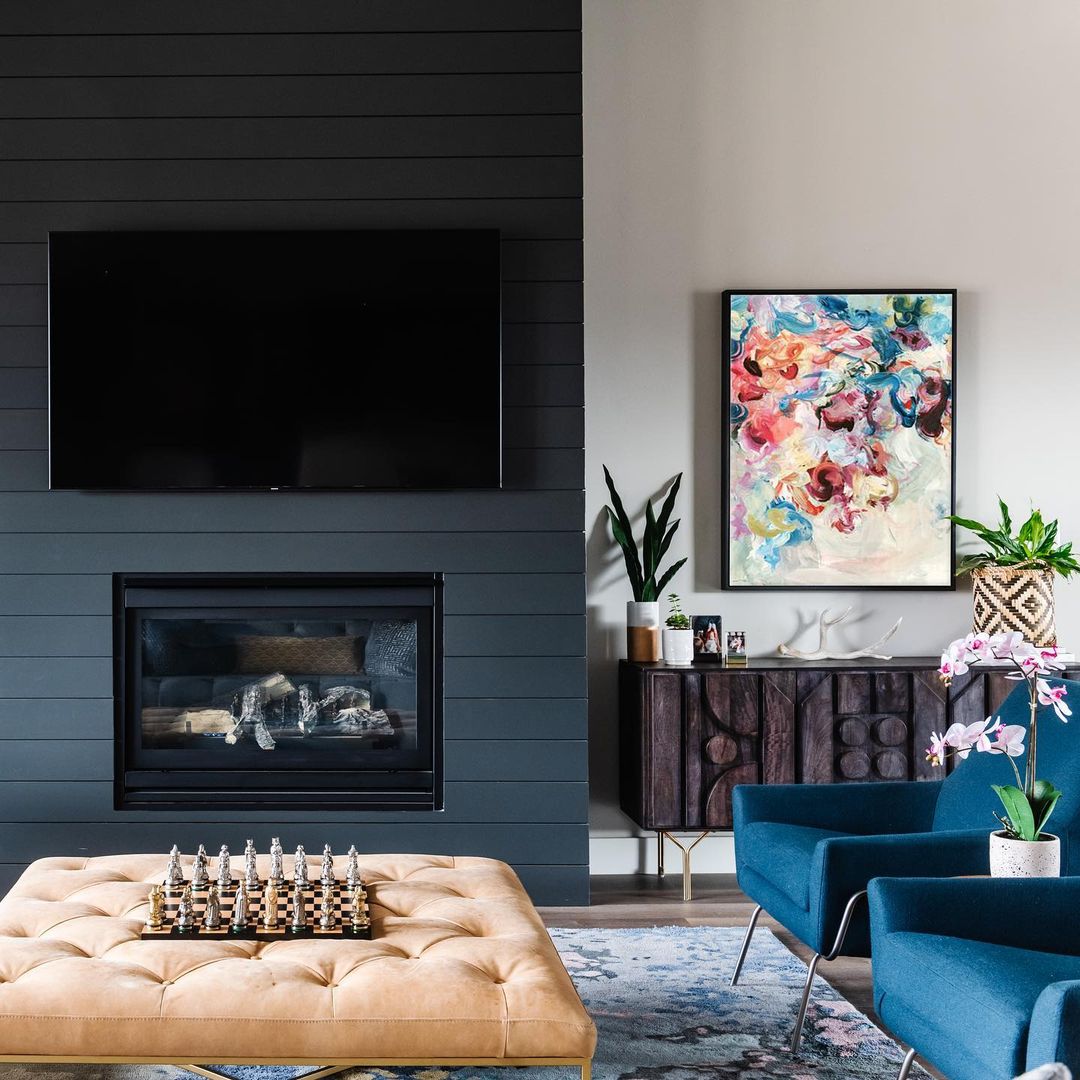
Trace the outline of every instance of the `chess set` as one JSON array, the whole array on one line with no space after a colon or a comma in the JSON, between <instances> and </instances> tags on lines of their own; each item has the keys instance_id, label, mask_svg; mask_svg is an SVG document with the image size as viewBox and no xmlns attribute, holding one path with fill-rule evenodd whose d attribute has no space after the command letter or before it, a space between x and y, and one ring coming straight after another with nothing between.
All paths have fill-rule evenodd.
<instances>
[{"instance_id":1,"label":"chess set","mask_svg":"<svg viewBox=\"0 0 1080 1080\"><path fill-rule=\"evenodd\" d=\"M253 840L246 841L243 873L234 878L228 847L222 846L212 878L204 845L199 845L189 880L185 878L178 848L173 846L164 882L152 886L149 895L150 910L140 938L147 940L173 938L275 941L296 938L344 939L370 939L372 935L367 895L360 875L356 847L349 849L345 882L337 880L330 845L324 846L319 880L310 882L306 854L302 845L295 850L293 879L286 881L283 868L284 855L279 840L275 837L270 848L270 874L264 882L258 875Z\"/></svg>"}]
</instances>

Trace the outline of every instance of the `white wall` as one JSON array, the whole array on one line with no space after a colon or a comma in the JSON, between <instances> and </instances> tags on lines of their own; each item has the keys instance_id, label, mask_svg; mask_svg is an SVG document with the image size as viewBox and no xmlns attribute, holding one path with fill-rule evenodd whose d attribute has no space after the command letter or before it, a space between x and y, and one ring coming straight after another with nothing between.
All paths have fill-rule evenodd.
<instances>
[{"instance_id":1,"label":"white wall","mask_svg":"<svg viewBox=\"0 0 1080 1080\"><path fill-rule=\"evenodd\" d=\"M689 611L720 612L728 626L747 629L751 653L770 653L824 606L853 604L863 619L848 635L858 645L904 615L897 654L929 654L969 627L970 593L722 593L719 588L720 291L729 287L957 287L960 291L957 336L957 502L961 514L993 516L995 491L1023 511L1031 498L1080 543L1080 498L1074 478L1080 410L1080 149L1075 118L1080 96L1080 4L1071 0L734 0L584 0L587 451L593 873L633 871L653 858L617 806L616 659L623 654L623 617L628 588L600 516L606 497L600 463L608 463L632 511L677 472L684 470L683 525L673 549L691 558L674 583ZM1059 633L1064 646L1080 651L1079 582L1059 587ZM716 839L699 847L701 868L730 869L730 842Z\"/></svg>"}]
</instances>

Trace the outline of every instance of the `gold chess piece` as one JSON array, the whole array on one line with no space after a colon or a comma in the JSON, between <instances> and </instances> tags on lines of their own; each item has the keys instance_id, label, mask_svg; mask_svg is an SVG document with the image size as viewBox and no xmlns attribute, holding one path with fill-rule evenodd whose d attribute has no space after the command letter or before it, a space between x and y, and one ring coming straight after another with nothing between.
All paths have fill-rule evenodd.
<instances>
[{"instance_id":1,"label":"gold chess piece","mask_svg":"<svg viewBox=\"0 0 1080 1080\"><path fill-rule=\"evenodd\" d=\"M278 925L278 890L271 880L267 885L263 893L263 926L267 929L276 929Z\"/></svg>"},{"instance_id":2,"label":"gold chess piece","mask_svg":"<svg viewBox=\"0 0 1080 1080\"><path fill-rule=\"evenodd\" d=\"M367 895L363 886L359 885L352 891L351 900L351 925L354 930L359 930L370 926L370 918L367 901Z\"/></svg>"},{"instance_id":3,"label":"gold chess piece","mask_svg":"<svg viewBox=\"0 0 1080 1080\"><path fill-rule=\"evenodd\" d=\"M323 885L321 897L321 912L319 922L320 929L326 930L333 929L336 922L334 904L334 891L332 886L328 885Z\"/></svg>"},{"instance_id":4,"label":"gold chess piece","mask_svg":"<svg viewBox=\"0 0 1080 1080\"><path fill-rule=\"evenodd\" d=\"M154 884L150 890L148 897L150 908L145 924L148 930L158 930L162 929L164 910L165 892L161 884Z\"/></svg>"}]
</instances>

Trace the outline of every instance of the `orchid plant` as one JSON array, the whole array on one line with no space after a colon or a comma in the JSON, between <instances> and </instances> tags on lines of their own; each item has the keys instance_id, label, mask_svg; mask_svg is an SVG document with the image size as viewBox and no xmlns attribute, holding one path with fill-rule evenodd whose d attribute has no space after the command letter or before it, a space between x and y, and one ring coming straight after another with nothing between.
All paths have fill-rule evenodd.
<instances>
[{"instance_id":1,"label":"orchid plant","mask_svg":"<svg viewBox=\"0 0 1080 1080\"><path fill-rule=\"evenodd\" d=\"M1020 725L1007 725L994 717L968 725L954 723L942 734L933 732L926 758L935 766L942 766L951 755L965 760L971 751L1005 755L1013 769L1017 785L992 785L1007 812L1005 817L995 814L1009 838L1027 841L1038 841L1061 794L1050 781L1037 779L1037 723L1039 706L1049 707L1062 723L1072 715L1065 686L1049 684L1047 677L1065 668L1055 648L1040 648L1024 640L1019 632L992 634L972 634L951 643L942 655L939 675L946 685L981 661L1006 660L1013 666L1005 678L1026 681L1030 697L1030 723L1027 729ZM1029 737L1023 778L1014 760L1023 755L1025 734Z\"/></svg>"}]
</instances>

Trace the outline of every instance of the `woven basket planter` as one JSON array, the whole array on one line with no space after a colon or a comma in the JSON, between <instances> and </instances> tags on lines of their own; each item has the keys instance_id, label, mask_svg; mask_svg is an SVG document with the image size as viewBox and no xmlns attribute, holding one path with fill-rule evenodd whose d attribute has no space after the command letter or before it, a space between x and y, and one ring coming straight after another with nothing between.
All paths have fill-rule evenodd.
<instances>
[{"instance_id":1,"label":"woven basket planter","mask_svg":"<svg viewBox=\"0 0 1080 1080\"><path fill-rule=\"evenodd\" d=\"M984 634L1018 631L1035 646L1055 646L1056 638L1053 571L991 566L972 569L974 619L972 632Z\"/></svg>"}]
</instances>

